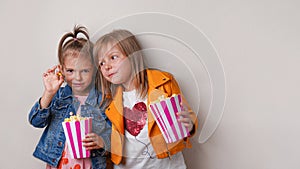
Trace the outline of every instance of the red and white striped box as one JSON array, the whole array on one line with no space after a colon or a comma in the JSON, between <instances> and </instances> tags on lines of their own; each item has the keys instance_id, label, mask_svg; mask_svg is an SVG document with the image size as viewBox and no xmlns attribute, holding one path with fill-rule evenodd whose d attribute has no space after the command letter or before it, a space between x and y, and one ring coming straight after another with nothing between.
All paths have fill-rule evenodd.
<instances>
[{"instance_id":1,"label":"red and white striped box","mask_svg":"<svg viewBox=\"0 0 300 169\"><path fill-rule=\"evenodd\" d=\"M62 122L62 124L64 131L68 147L70 153L73 159L84 158L90 157L90 151L88 150L83 146L82 139L84 139L86 134L90 133L92 130L92 118L88 117L87 118L83 118L79 120L70 121Z\"/></svg>"},{"instance_id":2,"label":"red and white striped box","mask_svg":"<svg viewBox=\"0 0 300 169\"><path fill-rule=\"evenodd\" d=\"M180 104L181 102L181 97L179 93L178 95L174 95L168 98L161 100L158 102L151 103L149 106L150 110L154 117L162 133L164 138L167 143L172 143L182 139L190 135L187 127L184 126L183 123L177 121L180 117L175 113L183 111L182 110L182 108Z\"/></svg>"}]
</instances>

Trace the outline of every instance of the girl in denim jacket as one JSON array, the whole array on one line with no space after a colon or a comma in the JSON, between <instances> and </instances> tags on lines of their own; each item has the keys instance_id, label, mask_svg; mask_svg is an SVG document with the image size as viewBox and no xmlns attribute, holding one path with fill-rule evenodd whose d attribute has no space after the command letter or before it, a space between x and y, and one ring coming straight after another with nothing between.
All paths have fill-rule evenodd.
<instances>
[{"instance_id":1,"label":"girl in denim jacket","mask_svg":"<svg viewBox=\"0 0 300 169\"><path fill-rule=\"evenodd\" d=\"M110 149L110 140L111 128L110 123L104 112L102 95L99 91L95 89L95 81L97 69L92 56L92 51L93 45L90 41L85 27L79 26L75 26L73 32L66 33L61 39L59 44L58 55L60 65L55 66L47 70L43 75L44 91L42 96L33 106L29 114L29 121L34 127L41 128L46 127L36 148L33 154L35 157L47 163L46 169L61 169L80 168L91 169L89 168L99 169L106 168L106 159L105 152ZM83 139L83 145L89 150L91 150L91 158L73 159L69 153L68 148L63 130L62 123L64 119L76 114L78 114L83 117L92 117L92 133L86 135L85 139ZM62 86L64 81L67 82ZM79 37L77 35L84 35Z\"/></svg>"}]
</instances>

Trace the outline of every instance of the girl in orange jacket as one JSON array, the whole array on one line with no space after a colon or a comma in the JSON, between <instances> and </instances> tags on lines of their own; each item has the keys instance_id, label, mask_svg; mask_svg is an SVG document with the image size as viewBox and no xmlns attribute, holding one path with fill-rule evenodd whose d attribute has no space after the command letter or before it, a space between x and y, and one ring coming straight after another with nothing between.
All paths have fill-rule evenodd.
<instances>
[{"instance_id":1,"label":"girl in orange jacket","mask_svg":"<svg viewBox=\"0 0 300 169\"><path fill-rule=\"evenodd\" d=\"M150 94L154 91L159 91L168 97L181 93L180 89L176 81L171 74L157 70L145 69L143 57L140 46L135 36L130 32L126 30L116 30L103 36L95 43L94 50L94 56L99 65L100 71L99 75L101 80L98 87L102 90L104 99L106 99L108 106L105 113L112 123L111 146L111 159L114 164L114 168L135 168L139 169L154 168L175 169L173 168L183 169L187 168L181 151L187 147L192 147L188 137L192 136L197 128L197 122L195 113L191 110L187 108L177 114L182 117L177 120L183 123L189 130L190 136L172 143L167 143L164 138L157 123L148 108L149 102L154 100L157 96Z\"/></svg>"}]
</instances>

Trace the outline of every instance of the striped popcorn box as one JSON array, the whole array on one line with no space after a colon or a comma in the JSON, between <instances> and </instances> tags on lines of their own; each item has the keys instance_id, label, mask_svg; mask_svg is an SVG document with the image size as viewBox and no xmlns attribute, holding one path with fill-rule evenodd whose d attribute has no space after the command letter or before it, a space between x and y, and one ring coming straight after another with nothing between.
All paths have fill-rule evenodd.
<instances>
[{"instance_id":1,"label":"striped popcorn box","mask_svg":"<svg viewBox=\"0 0 300 169\"><path fill-rule=\"evenodd\" d=\"M62 124L64 131L68 147L70 153L73 159L84 158L90 157L90 151L88 150L83 146L82 139L84 139L86 134L90 133L92 130L92 118L88 117L81 117L78 119L74 120L70 120L62 122Z\"/></svg>"},{"instance_id":2,"label":"striped popcorn box","mask_svg":"<svg viewBox=\"0 0 300 169\"><path fill-rule=\"evenodd\" d=\"M168 98L161 100L158 102L151 103L149 106L150 110L154 117L162 133L164 138L167 143L172 143L182 139L185 137L189 136L189 133L188 128L183 125L184 124L180 122L176 119L181 118L175 113L182 111L182 107L180 105L181 101L181 97L178 93L178 95L174 95Z\"/></svg>"}]
</instances>

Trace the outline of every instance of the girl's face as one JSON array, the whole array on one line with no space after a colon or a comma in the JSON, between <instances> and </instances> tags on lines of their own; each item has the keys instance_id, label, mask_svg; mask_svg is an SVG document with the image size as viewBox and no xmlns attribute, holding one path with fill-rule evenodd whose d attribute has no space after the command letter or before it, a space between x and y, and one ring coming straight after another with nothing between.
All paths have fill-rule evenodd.
<instances>
[{"instance_id":1,"label":"girl's face","mask_svg":"<svg viewBox=\"0 0 300 169\"><path fill-rule=\"evenodd\" d=\"M100 58L99 59L99 64L101 69L101 73L102 73L105 79L114 84L121 84L125 89L125 91L129 91L134 89L134 86L132 82L132 69L130 61L128 57L124 54L121 51L118 46L107 45L107 50L103 53L105 54L99 54Z\"/></svg>"},{"instance_id":2,"label":"girl's face","mask_svg":"<svg viewBox=\"0 0 300 169\"><path fill-rule=\"evenodd\" d=\"M72 91L74 95L76 95L87 96L93 84L94 80L94 75L95 69L92 63L91 64L91 59L87 56L82 56L78 54L77 57L73 55L69 55L65 57L63 71L65 77L65 81L69 84L68 85L72 87Z\"/></svg>"}]
</instances>

